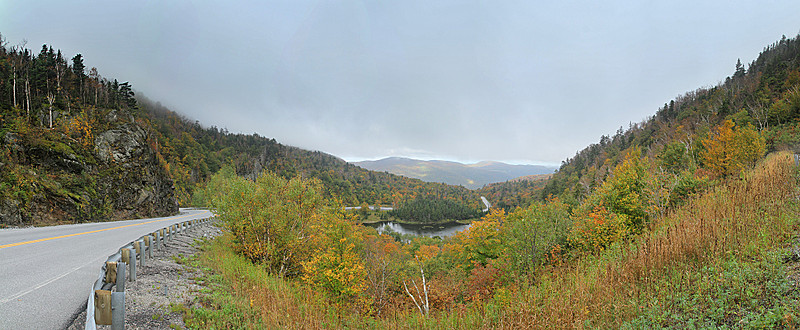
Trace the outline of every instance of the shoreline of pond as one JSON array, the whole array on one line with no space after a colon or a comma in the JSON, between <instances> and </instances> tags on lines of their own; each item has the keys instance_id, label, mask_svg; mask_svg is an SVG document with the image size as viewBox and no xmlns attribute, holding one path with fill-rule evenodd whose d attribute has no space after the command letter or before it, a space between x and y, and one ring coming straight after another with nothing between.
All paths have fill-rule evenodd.
<instances>
[{"instance_id":1,"label":"shoreline of pond","mask_svg":"<svg viewBox=\"0 0 800 330\"><path fill-rule=\"evenodd\" d=\"M395 221L378 221L380 222L364 223L362 224L373 228L380 232L395 232L400 234L433 237L439 236L443 238L454 235L458 232L465 230L471 227L471 223L467 223L451 221L442 223L430 224L407 223L403 223Z\"/></svg>"},{"instance_id":2,"label":"shoreline of pond","mask_svg":"<svg viewBox=\"0 0 800 330\"><path fill-rule=\"evenodd\" d=\"M362 224L366 225L370 225L382 223L391 222L405 225L424 226L438 226L452 224L463 225L467 225L479 220L479 218L468 219L464 220L455 220L449 219L428 223L422 223L410 221L403 220L395 218L386 220L382 219L374 220L369 220L361 221Z\"/></svg>"}]
</instances>

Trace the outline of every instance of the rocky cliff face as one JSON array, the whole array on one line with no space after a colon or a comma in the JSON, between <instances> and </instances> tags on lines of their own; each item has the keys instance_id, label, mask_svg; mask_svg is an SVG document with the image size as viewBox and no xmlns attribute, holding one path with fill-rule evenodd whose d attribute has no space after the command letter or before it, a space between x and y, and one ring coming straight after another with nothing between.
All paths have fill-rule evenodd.
<instances>
[{"instance_id":1,"label":"rocky cliff face","mask_svg":"<svg viewBox=\"0 0 800 330\"><path fill-rule=\"evenodd\" d=\"M174 195L173 183L165 169L159 162L156 153L149 146L147 142L148 135L144 129L134 124L123 124L116 128L108 130L98 135L95 139L95 152L100 161L110 171L99 178L101 190L108 196L113 196L113 206L112 213L117 218L147 217L173 214L177 212L178 205Z\"/></svg>"},{"instance_id":2,"label":"rocky cliff face","mask_svg":"<svg viewBox=\"0 0 800 330\"><path fill-rule=\"evenodd\" d=\"M172 215L178 212L172 180L149 143L147 131L136 123L119 121L114 115L112 122L105 123L104 130L95 134L93 139L78 140L71 136L52 130L29 130L22 132L6 132L0 140L0 226L38 225L90 221L99 221Z\"/></svg>"}]
</instances>

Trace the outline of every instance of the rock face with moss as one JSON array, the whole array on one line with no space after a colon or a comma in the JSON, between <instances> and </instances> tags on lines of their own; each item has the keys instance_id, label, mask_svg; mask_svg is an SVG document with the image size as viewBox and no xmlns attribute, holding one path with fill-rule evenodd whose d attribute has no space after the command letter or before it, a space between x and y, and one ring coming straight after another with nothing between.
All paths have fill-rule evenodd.
<instances>
[{"instance_id":1,"label":"rock face with moss","mask_svg":"<svg viewBox=\"0 0 800 330\"><path fill-rule=\"evenodd\" d=\"M111 213L119 218L145 216L171 215L177 212L178 206L174 193L173 182L155 153L148 143L148 134L143 128L134 124L124 124L99 134L95 139L95 147L94 151L100 162L112 175L100 176L99 181L102 191L111 196L115 196Z\"/></svg>"},{"instance_id":2,"label":"rock face with moss","mask_svg":"<svg viewBox=\"0 0 800 330\"><path fill-rule=\"evenodd\" d=\"M4 153L0 165L0 226L16 226L111 220L169 215L177 213L177 204L174 194L173 183L149 140L149 133L136 123L122 120L113 115L109 121L96 126L101 132L79 138L58 129L43 129L22 124L4 134L0 150Z\"/></svg>"}]
</instances>

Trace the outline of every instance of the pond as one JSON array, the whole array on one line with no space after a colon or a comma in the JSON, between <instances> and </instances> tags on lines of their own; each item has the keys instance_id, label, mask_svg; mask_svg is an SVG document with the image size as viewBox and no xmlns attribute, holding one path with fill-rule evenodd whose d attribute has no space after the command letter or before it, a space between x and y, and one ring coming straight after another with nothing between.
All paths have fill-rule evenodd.
<instances>
[{"instance_id":1,"label":"pond","mask_svg":"<svg viewBox=\"0 0 800 330\"><path fill-rule=\"evenodd\" d=\"M471 224L450 223L433 225L403 224L390 221L367 224L367 225L377 229L380 232L384 232L389 230L403 234L417 235L431 237L438 236L444 238L455 234L455 233L469 228Z\"/></svg>"}]
</instances>

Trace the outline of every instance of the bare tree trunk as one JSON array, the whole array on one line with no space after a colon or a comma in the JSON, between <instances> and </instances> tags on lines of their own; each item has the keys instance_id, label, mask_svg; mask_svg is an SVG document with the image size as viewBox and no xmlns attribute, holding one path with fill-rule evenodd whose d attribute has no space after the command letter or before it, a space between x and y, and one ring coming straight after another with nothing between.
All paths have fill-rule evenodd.
<instances>
[{"instance_id":1,"label":"bare tree trunk","mask_svg":"<svg viewBox=\"0 0 800 330\"><path fill-rule=\"evenodd\" d=\"M412 278L412 283L415 289L416 296L410 292L408 288L405 279L403 282L406 293L410 296L415 304L422 315L427 316L429 313L429 305L427 285L423 266L419 259L415 256L421 272L423 292L421 292L415 281ZM418 303L416 298L420 298ZM423 294L424 292L424 302L423 299Z\"/></svg>"},{"instance_id":2,"label":"bare tree trunk","mask_svg":"<svg viewBox=\"0 0 800 330\"><path fill-rule=\"evenodd\" d=\"M411 297L416 306L419 310L422 315L424 315L422 308L415 298L414 295L412 295L408 289L405 279L403 282L406 293Z\"/></svg>"},{"instance_id":3,"label":"bare tree trunk","mask_svg":"<svg viewBox=\"0 0 800 330\"><path fill-rule=\"evenodd\" d=\"M424 307L425 311L425 315L428 315L429 311L429 306L428 291L427 287L426 280L422 263L419 262L418 258L415 257L418 261L422 277L424 294L425 294L425 303Z\"/></svg>"},{"instance_id":4,"label":"bare tree trunk","mask_svg":"<svg viewBox=\"0 0 800 330\"><path fill-rule=\"evenodd\" d=\"M12 66L13 76L12 90L14 107L16 108L18 107L17 96L17 87L16 89L17 83L17 77L16 66Z\"/></svg>"},{"instance_id":5,"label":"bare tree trunk","mask_svg":"<svg viewBox=\"0 0 800 330\"><path fill-rule=\"evenodd\" d=\"M29 80L29 76L26 72L25 86L26 94L26 103L27 101L26 114L28 116L30 116L30 112L31 108L30 103L30 95Z\"/></svg>"},{"instance_id":6,"label":"bare tree trunk","mask_svg":"<svg viewBox=\"0 0 800 330\"><path fill-rule=\"evenodd\" d=\"M53 120L52 116L53 110L53 104L55 99L55 95L51 94L53 93L48 93L47 98L49 105L48 109L49 111L49 128L52 129L53 127Z\"/></svg>"}]
</instances>

